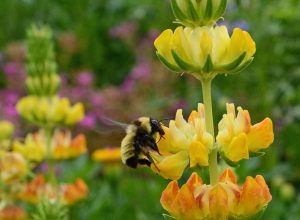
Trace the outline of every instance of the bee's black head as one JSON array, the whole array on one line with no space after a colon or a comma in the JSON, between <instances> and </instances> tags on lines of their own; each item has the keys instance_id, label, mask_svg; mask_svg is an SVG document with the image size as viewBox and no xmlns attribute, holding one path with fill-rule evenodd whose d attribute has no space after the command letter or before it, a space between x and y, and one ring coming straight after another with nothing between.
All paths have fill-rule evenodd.
<instances>
[{"instance_id":1,"label":"bee's black head","mask_svg":"<svg viewBox=\"0 0 300 220\"><path fill-rule=\"evenodd\" d=\"M150 119L151 128L153 133L158 132L162 137L165 133L162 127L160 122L159 121L154 119Z\"/></svg>"}]
</instances>

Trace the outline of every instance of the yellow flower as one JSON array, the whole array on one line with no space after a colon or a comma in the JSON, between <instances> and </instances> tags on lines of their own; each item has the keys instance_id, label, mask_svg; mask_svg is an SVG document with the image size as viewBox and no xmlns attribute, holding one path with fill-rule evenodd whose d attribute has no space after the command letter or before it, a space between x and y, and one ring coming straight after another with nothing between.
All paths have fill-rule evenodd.
<instances>
[{"instance_id":1,"label":"yellow flower","mask_svg":"<svg viewBox=\"0 0 300 220\"><path fill-rule=\"evenodd\" d=\"M14 130L14 126L11 122L7 121L3 120L5 121L0 121L0 141L7 140L8 140L12 137Z\"/></svg>"},{"instance_id":2,"label":"yellow flower","mask_svg":"<svg viewBox=\"0 0 300 220\"><path fill-rule=\"evenodd\" d=\"M109 147L103 149L99 149L93 152L92 157L93 160L98 161L105 163L120 163L121 161L121 151L119 147L113 147L115 148Z\"/></svg>"},{"instance_id":3,"label":"yellow flower","mask_svg":"<svg viewBox=\"0 0 300 220\"><path fill-rule=\"evenodd\" d=\"M25 186L24 191L19 194L19 198L24 201L32 203L38 203L43 196L51 197L54 201L61 200L66 204L71 205L87 197L88 191L88 187L85 182L81 178L77 179L75 183L71 184L63 183L58 185L57 188L53 188L53 186L45 182L44 176L38 175L30 182Z\"/></svg>"},{"instance_id":4,"label":"yellow flower","mask_svg":"<svg viewBox=\"0 0 300 220\"><path fill-rule=\"evenodd\" d=\"M212 78L216 75L222 73L226 74L239 72L248 66L251 62L256 49L255 43L247 32L237 28L235 28L231 37L229 36L227 28L224 26L217 26L215 27L199 27L195 28L185 27L187 28L179 27L173 32L171 29L166 30L155 40L154 44L157 50L157 54L160 60L171 70L177 72L185 72L193 74L196 78Z\"/></svg>"},{"instance_id":5,"label":"yellow flower","mask_svg":"<svg viewBox=\"0 0 300 220\"><path fill-rule=\"evenodd\" d=\"M82 154L86 153L87 151L86 140L84 135L82 134L77 135L76 137L72 139L71 133L68 131L64 132L60 131L56 131L53 138L52 143L53 155L54 159L58 160L74 158L78 157Z\"/></svg>"},{"instance_id":6,"label":"yellow flower","mask_svg":"<svg viewBox=\"0 0 300 220\"><path fill-rule=\"evenodd\" d=\"M218 219L237 219L251 217L264 210L264 209L271 200L272 197L266 184L263 177L259 175L254 178L248 176L243 186L237 185L236 178L231 170L227 169L220 175L218 184L213 186L204 184L199 176L194 172L186 183L180 189L176 180L169 183L169 184L163 192L160 200L163 208L169 212L173 217L184 220Z\"/></svg>"},{"instance_id":7,"label":"yellow flower","mask_svg":"<svg viewBox=\"0 0 300 220\"><path fill-rule=\"evenodd\" d=\"M161 155L153 151L151 155L154 159L155 163L150 167L156 172L168 179L176 179L180 178L184 170L187 166L194 167L197 165L202 166L208 166L208 162L209 154L213 147L213 138L206 130L205 124L204 105L199 103L198 107L198 111L192 111L187 122L183 117L181 109L177 110L175 120L171 120L168 127L163 127L165 132L164 138L161 139L158 143L159 151Z\"/></svg>"},{"instance_id":8,"label":"yellow flower","mask_svg":"<svg viewBox=\"0 0 300 220\"><path fill-rule=\"evenodd\" d=\"M251 125L251 119L248 111L244 110L240 107L237 108L238 112L237 116L236 116L234 104L227 104L227 114L223 114L223 119L219 123L219 132L217 136L217 144L222 156L227 162L231 162L235 163L243 159L247 159L253 155L259 155L261 151L269 147L269 145L274 141L273 127L271 119L267 118L261 122L255 125Z\"/></svg>"},{"instance_id":9,"label":"yellow flower","mask_svg":"<svg viewBox=\"0 0 300 220\"><path fill-rule=\"evenodd\" d=\"M0 156L0 182L2 182L6 184L12 184L19 181L20 180L27 174L27 167L26 162L22 155L18 153L14 152L7 152Z\"/></svg>"},{"instance_id":10,"label":"yellow flower","mask_svg":"<svg viewBox=\"0 0 300 220\"><path fill-rule=\"evenodd\" d=\"M38 134L40 133L35 133L31 134L28 134L25 138L24 142L19 141L15 140L13 143L13 151L22 154L27 160L36 162L40 162L45 159L47 151L47 149L45 143L45 137L40 135Z\"/></svg>"},{"instance_id":11,"label":"yellow flower","mask_svg":"<svg viewBox=\"0 0 300 220\"><path fill-rule=\"evenodd\" d=\"M172 0L172 6L173 12L176 18L177 18L177 22L181 23L186 26L195 26L214 25L219 18L224 14L227 4L227 0L204 0L200 1L194 0Z\"/></svg>"},{"instance_id":12,"label":"yellow flower","mask_svg":"<svg viewBox=\"0 0 300 220\"><path fill-rule=\"evenodd\" d=\"M57 96L49 97L28 96L21 99L17 104L17 109L21 116L31 122L41 125L67 125L67 126L76 124L78 122L84 117L84 108L82 103L77 103L73 106L70 105L70 101L66 98L61 98Z\"/></svg>"},{"instance_id":13,"label":"yellow flower","mask_svg":"<svg viewBox=\"0 0 300 220\"><path fill-rule=\"evenodd\" d=\"M22 154L26 158L31 161L40 162L46 158L44 157L51 157L57 160L69 159L78 157L82 154L87 152L86 140L84 135L80 134L73 138L69 130L64 132L57 130L54 133L51 143L51 155L48 155L45 133L42 130L33 134L28 134L25 139L24 143L17 141L13 142L13 150Z\"/></svg>"}]
</instances>

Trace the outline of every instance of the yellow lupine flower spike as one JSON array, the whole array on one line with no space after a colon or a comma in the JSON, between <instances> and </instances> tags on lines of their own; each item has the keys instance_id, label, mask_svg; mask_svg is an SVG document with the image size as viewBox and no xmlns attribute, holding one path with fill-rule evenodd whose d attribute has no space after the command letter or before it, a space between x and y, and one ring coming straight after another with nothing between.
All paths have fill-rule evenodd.
<instances>
[{"instance_id":1,"label":"yellow lupine flower spike","mask_svg":"<svg viewBox=\"0 0 300 220\"><path fill-rule=\"evenodd\" d=\"M162 194L160 201L163 207L169 214L178 219L185 220L218 219L243 219L252 217L263 211L272 198L267 185L263 177L259 175L255 178L247 177L243 186L237 185L234 173L229 168L220 175L218 183L214 186L204 184L199 176L194 172L186 183L180 188L178 185L177 181L170 182Z\"/></svg>"},{"instance_id":2,"label":"yellow lupine flower spike","mask_svg":"<svg viewBox=\"0 0 300 220\"><path fill-rule=\"evenodd\" d=\"M218 123L219 131L216 139L219 150L224 159L228 162L233 162L233 164L243 159L249 159L249 157L261 154L261 151L269 147L269 145L274 141L273 127L271 119L267 118L261 122L255 125L251 125L251 119L248 111L244 110L240 107L237 108L238 112L236 116L234 104L227 104L227 114L224 114L222 120Z\"/></svg>"},{"instance_id":3,"label":"yellow lupine flower spike","mask_svg":"<svg viewBox=\"0 0 300 220\"><path fill-rule=\"evenodd\" d=\"M178 27L174 32L171 30L166 30L155 40L154 44L157 50L157 55L161 62L167 66L171 70L177 72L186 72L192 74L198 78L213 78L215 75L224 73L225 74L237 73L245 68L252 62L254 54L256 50L256 46L249 33L238 28L234 29L232 36L229 36L226 26L205 27L205 26L193 28L187 27Z\"/></svg>"}]
</instances>

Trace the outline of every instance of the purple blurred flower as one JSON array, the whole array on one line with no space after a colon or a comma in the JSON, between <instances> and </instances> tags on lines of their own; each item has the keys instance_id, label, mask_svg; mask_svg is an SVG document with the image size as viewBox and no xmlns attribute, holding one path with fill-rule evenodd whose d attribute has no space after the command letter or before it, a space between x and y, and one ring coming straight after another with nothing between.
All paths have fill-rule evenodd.
<instances>
[{"instance_id":1,"label":"purple blurred flower","mask_svg":"<svg viewBox=\"0 0 300 220\"><path fill-rule=\"evenodd\" d=\"M85 128L88 129L93 129L91 128L95 127L96 121L96 116L90 113L88 113L83 120L80 121L80 125Z\"/></svg>"},{"instance_id":2,"label":"purple blurred flower","mask_svg":"<svg viewBox=\"0 0 300 220\"><path fill-rule=\"evenodd\" d=\"M104 100L103 96L101 94L97 93L94 93L89 96L90 98L90 100L89 100L93 107L99 108L103 104Z\"/></svg>"},{"instance_id":3,"label":"purple blurred flower","mask_svg":"<svg viewBox=\"0 0 300 220\"><path fill-rule=\"evenodd\" d=\"M139 64L133 68L130 74L130 77L135 80L139 79L143 79L147 78L150 74L150 68L149 64L145 63L141 63Z\"/></svg>"},{"instance_id":4,"label":"purple blurred flower","mask_svg":"<svg viewBox=\"0 0 300 220\"><path fill-rule=\"evenodd\" d=\"M3 110L5 116L8 118L14 119L14 118L18 117L18 113L14 105L6 105Z\"/></svg>"},{"instance_id":5,"label":"purple blurred flower","mask_svg":"<svg viewBox=\"0 0 300 220\"><path fill-rule=\"evenodd\" d=\"M86 94L86 90L81 88L82 87L72 87L74 88L70 88L69 95L72 100L77 101L77 100L79 101L85 98Z\"/></svg>"},{"instance_id":6,"label":"purple blurred flower","mask_svg":"<svg viewBox=\"0 0 300 220\"><path fill-rule=\"evenodd\" d=\"M169 110L172 116L173 115L176 113L177 109L183 109L187 106L187 102L185 100L181 99L177 101L170 107L170 108Z\"/></svg>"},{"instance_id":7,"label":"purple blurred flower","mask_svg":"<svg viewBox=\"0 0 300 220\"><path fill-rule=\"evenodd\" d=\"M135 84L135 81L129 77L130 78L128 78L122 83L121 87L121 91L125 93L127 93L131 92Z\"/></svg>"},{"instance_id":8,"label":"purple blurred flower","mask_svg":"<svg viewBox=\"0 0 300 220\"><path fill-rule=\"evenodd\" d=\"M232 27L233 29L237 27L242 29L246 31L249 31L250 27L248 23L244 20L239 20L235 21L232 25Z\"/></svg>"},{"instance_id":9,"label":"purple blurred flower","mask_svg":"<svg viewBox=\"0 0 300 220\"><path fill-rule=\"evenodd\" d=\"M87 71L83 72L82 72L77 75L76 81L78 85L83 86L89 87L90 86L93 84L94 78L93 74L90 72L85 72Z\"/></svg>"},{"instance_id":10,"label":"purple blurred flower","mask_svg":"<svg viewBox=\"0 0 300 220\"><path fill-rule=\"evenodd\" d=\"M137 27L136 23L132 22L124 22L116 26L112 27L109 32L109 35L114 38L122 38L120 39L128 38L132 37L135 33L137 29Z\"/></svg>"},{"instance_id":11,"label":"purple blurred flower","mask_svg":"<svg viewBox=\"0 0 300 220\"><path fill-rule=\"evenodd\" d=\"M3 68L4 73L8 75L14 75L18 73L20 69L19 65L17 63L11 62L6 64L5 64Z\"/></svg>"}]
</instances>

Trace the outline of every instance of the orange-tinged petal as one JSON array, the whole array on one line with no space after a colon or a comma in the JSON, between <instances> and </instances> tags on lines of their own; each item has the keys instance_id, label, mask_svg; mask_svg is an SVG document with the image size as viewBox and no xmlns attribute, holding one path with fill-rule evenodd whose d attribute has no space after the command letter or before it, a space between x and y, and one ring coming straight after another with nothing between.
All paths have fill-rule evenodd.
<instances>
[{"instance_id":1,"label":"orange-tinged petal","mask_svg":"<svg viewBox=\"0 0 300 220\"><path fill-rule=\"evenodd\" d=\"M193 172L192 175L191 175L186 183L186 184L193 193L194 191L194 189L202 185L203 183L202 179L198 175L196 172Z\"/></svg>"},{"instance_id":2,"label":"orange-tinged petal","mask_svg":"<svg viewBox=\"0 0 300 220\"><path fill-rule=\"evenodd\" d=\"M188 186L184 184L179 191L175 199L174 203L174 207L178 207L180 212L180 215L182 216L173 216L175 217L179 217L180 219L187 220L193 220L200 219L201 211L197 204L192 191L191 192Z\"/></svg>"},{"instance_id":3,"label":"orange-tinged petal","mask_svg":"<svg viewBox=\"0 0 300 220\"><path fill-rule=\"evenodd\" d=\"M233 138L228 148L229 149L224 149L225 156L231 161L236 162L242 159L249 159L249 155L247 143L247 137L245 133L242 133L236 137Z\"/></svg>"},{"instance_id":4,"label":"orange-tinged petal","mask_svg":"<svg viewBox=\"0 0 300 220\"><path fill-rule=\"evenodd\" d=\"M210 191L209 196L209 203L210 215L212 219L216 219L220 220L224 219L228 219L229 210L228 207L228 197L225 189L219 184L218 184L214 186L214 188Z\"/></svg>"},{"instance_id":5,"label":"orange-tinged petal","mask_svg":"<svg viewBox=\"0 0 300 220\"><path fill-rule=\"evenodd\" d=\"M262 188L265 201L263 202L267 203L271 201L272 199L272 195L270 193L268 186L265 181L263 177L264 176L258 175L257 175L255 179L255 180L260 186Z\"/></svg>"},{"instance_id":6,"label":"orange-tinged petal","mask_svg":"<svg viewBox=\"0 0 300 220\"><path fill-rule=\"evenodd\" d=\"M259 151L259 150L268 148L270 144L272 144L274 140L273 125L271 119L267 118L261 122L256 124L251 127L251 130L248 135L247 141L249 146L249 150L253 152Z\"/></svg>"},{"instance_id":7,"label":"orange-tinged petal","mask_svg":"<svg viewBox=\"0 0 300 220\"><path fill-rule=\"evenodd\" d=\"M160 202L163 208L173 215L179 216L178 207L174 207L174 202L179 190L179 188L177 182L178 181L171 181L162 193L160 200Z\"/></svg>"},{"instance_id":8,"label":"orange-tinged petal","mask_svg":"<svg viewBox=\"0 0 300 220\"><path fill-rule=\"evenodd\" d=\"M198 117L198 112L194 110L190 113L188 120L189 123L193 122L195 119L196 118Z\"/></svg>"},{"instance_id":9,"label":"orange-tinged petal","mask_svg":"<svg viewBox=\"0 0 300 220\"><path fill-rule=\"evenodd\" d=\"M227 169L223 171L223 172L219 177L219 182L230 182L236 184L237 182L237 181L236 177L234 173L231 169L227 168Z\"/></svg>"},{"instance_id":10,"label":"orange-tinged petal","mask_svg":"<svg viewBox=\"0 0 300 220\"><path fill-rule=\"evenodd\" d=\"M264 201L264 194L262 189L260 185L256 182L254 178L251 177L247 177L243 187L240 199L238 211L238 214L242 214L244 216L250 216L260 211L266 203Z\"/></svg>"},{"instance_id":11,"label":"orange-tinged petal","mask_svg":"<svg viewBox=\"0 0 300 220\"><path fill-rule=\"evenodd\" d=\"M198 141L194 141L190 144L189 149L190 163L190 167L193 167L197 165L204 166L208 166L209 152L208 148L204 146L201 142Z\"/></svg>"}]
</instances>

